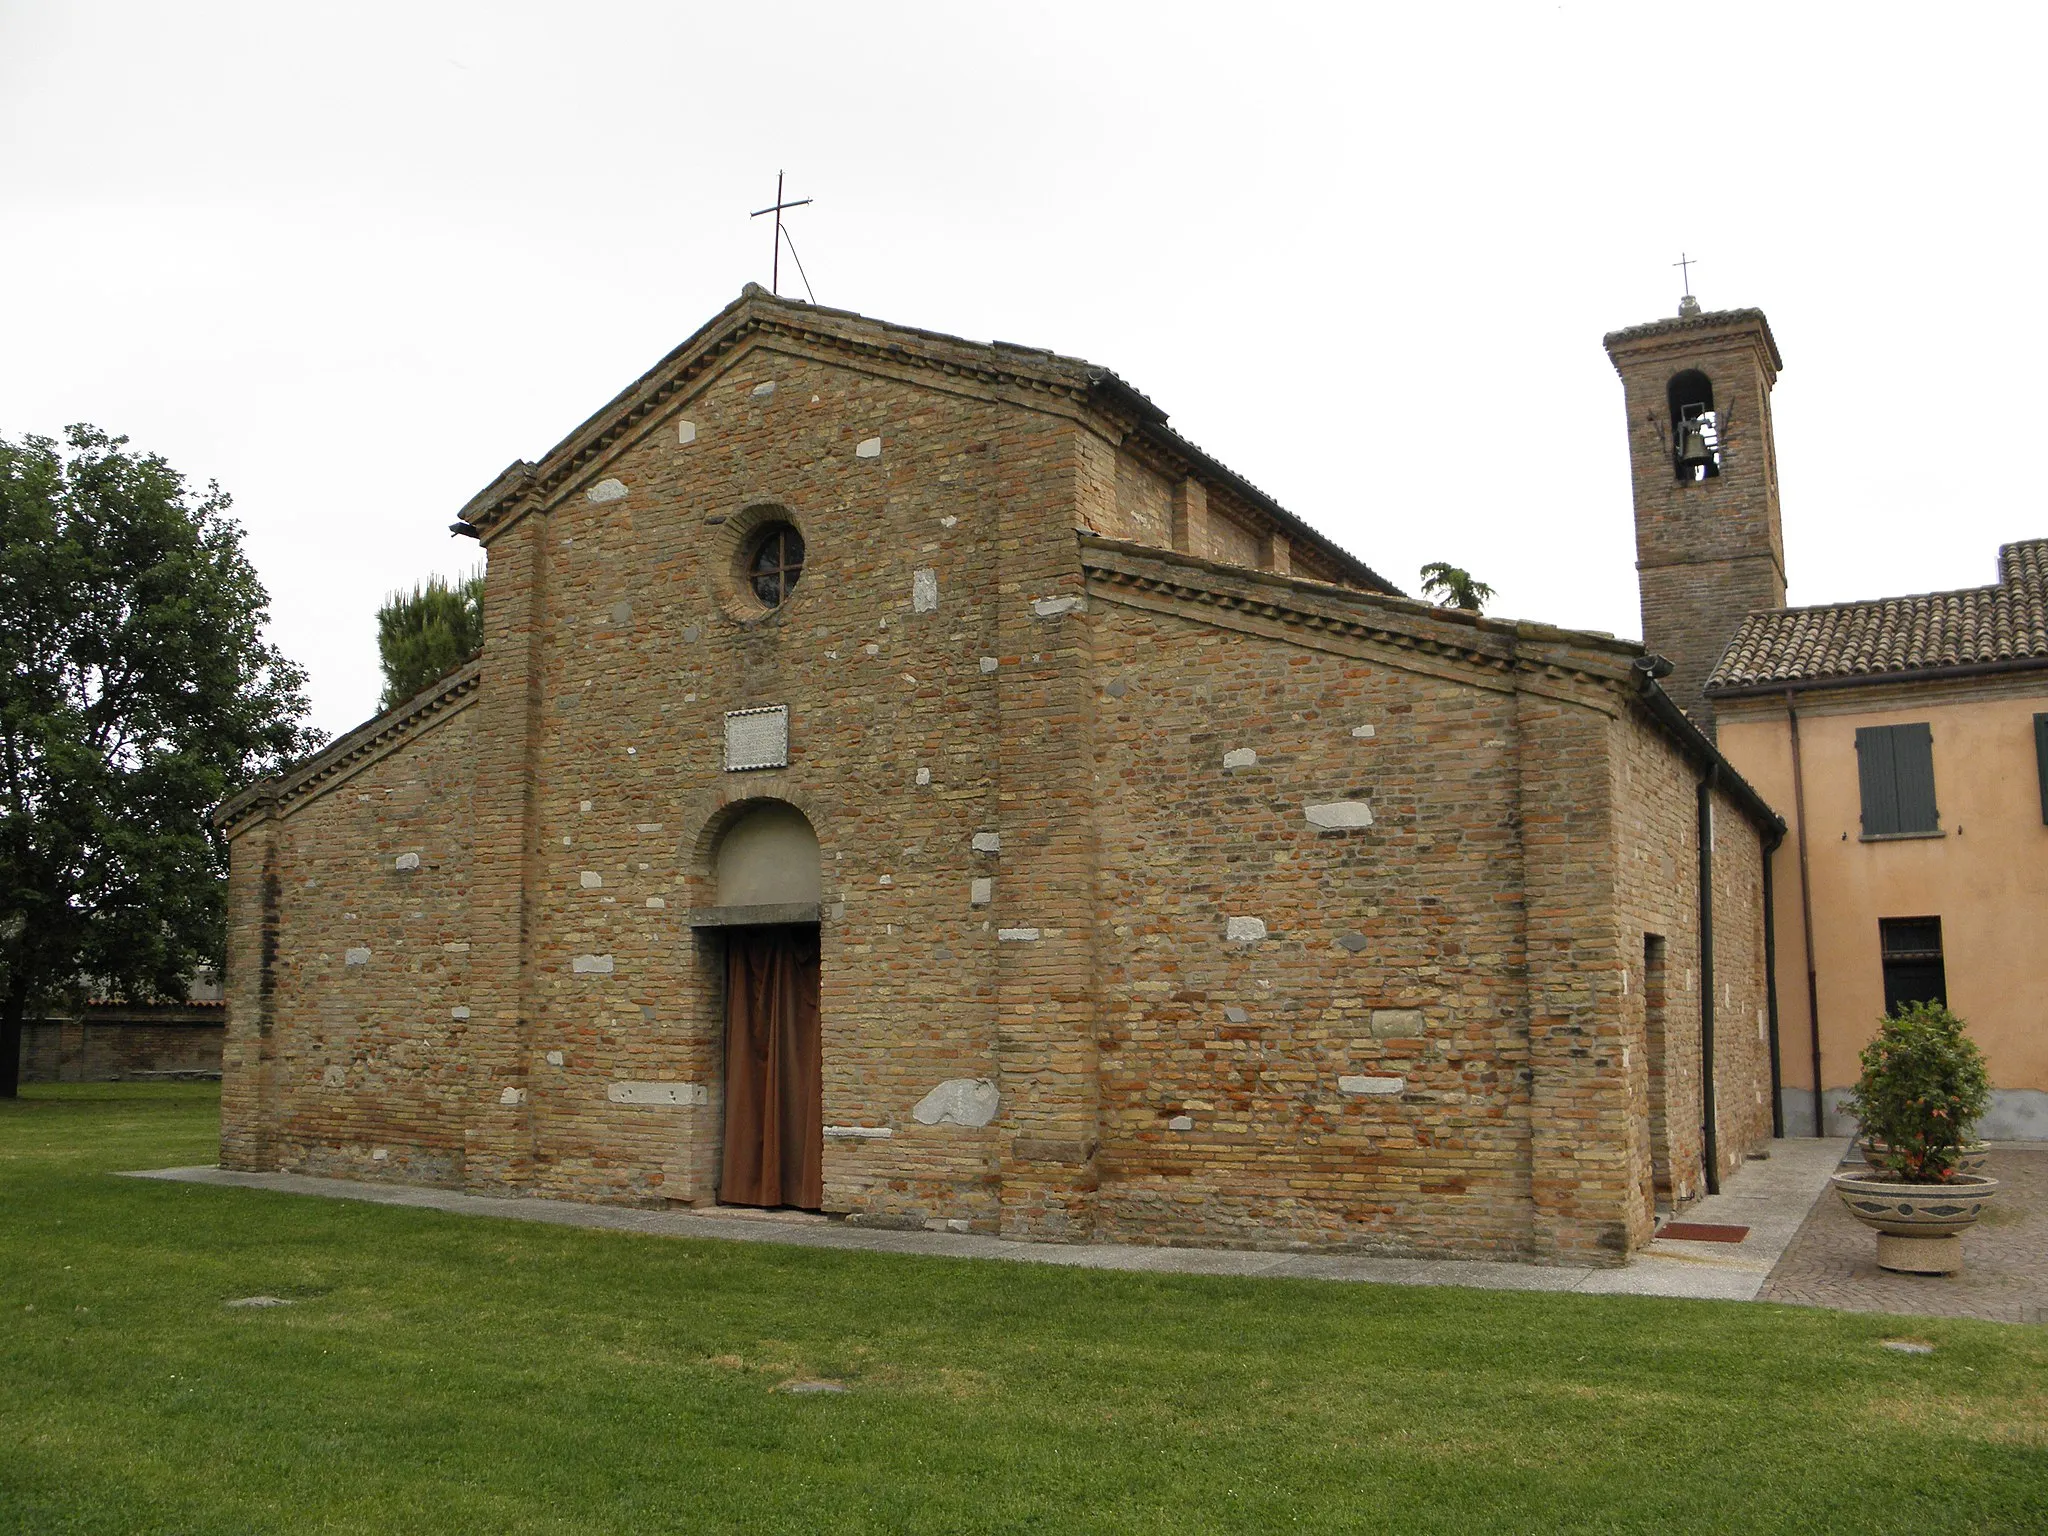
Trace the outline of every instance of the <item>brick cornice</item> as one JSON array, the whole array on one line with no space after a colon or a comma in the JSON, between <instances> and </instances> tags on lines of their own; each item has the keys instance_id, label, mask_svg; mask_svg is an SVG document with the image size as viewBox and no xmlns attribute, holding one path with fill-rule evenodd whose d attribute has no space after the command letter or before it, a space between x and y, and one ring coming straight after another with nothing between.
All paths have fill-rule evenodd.
<instances>
[{"instance_id":1,"label":"brick cornice","mask_svg":"<svg viewBox=\"0 0 2048 1536\"><path fill-rule=\"evenodd\" d=\"M524 502L551 503L614 446L742 349L775 339L877 365L925 372L965 385L1057 401L1071 411L1099 410L1094 384L1103 371L1080 360L1003 344L985 344L876 321L853 313L798 304L772 297L751 283L734 302L561 441L537 463L515 462L465 507L461 517L487 536Z\"/></svg>"},{"instance_id":2,"label":"brick cornice","mask_svg":"<svg viewBox=\"0 0 2048 1536\"><path fill-rule=\"evenodd\" d=\"M1772 381L1782 372L1785 364L1763 310L1749 308L1667 318L1612 332L1603 337L1603 344L1619 372L1625 361L1654 356L1680 357L1716 346L1753 347Z\"/></svg>"},{"instance_id":3,"label":"brick cornice","mask_svg":"<svg viewBox=\"0 0 2048 1536\"><path fill-rule=\"evenodd\" d=\"M1396 666L1500 691L1529 687L1618 714L1634 686L1632 664L1642 648L1607 636L1531 623L1491 619L1317 581L1262 572L1079 532L1083 569L1101 598L1326 649L1371 656Z\"/></svg>"},{"instance_id":4,"label":"brick cornice","mask_svg":"<svg viewBox=\"0 0 2048 1536\"><path fill-rule=\"evenodd\" d=\"M412 738L474 703L482 668L480 658L471 661L406 702L370 720L313 755L231 797L213 812L212 822L230 838L251 821L266 815L289 815L308 800L326 792Z\"/></svg>"}]
</instances>

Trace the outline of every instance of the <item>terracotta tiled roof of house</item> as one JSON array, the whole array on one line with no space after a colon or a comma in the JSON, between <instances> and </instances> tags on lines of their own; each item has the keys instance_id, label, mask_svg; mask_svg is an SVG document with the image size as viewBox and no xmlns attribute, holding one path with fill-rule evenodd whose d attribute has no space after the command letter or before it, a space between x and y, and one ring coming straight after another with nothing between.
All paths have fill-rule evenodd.
<instances>
[{"instance_id":1,"label":"terracotta tiled roof of house","mask_svg":"<svg viewBox=\"0 0 2048 1536\"><path fill-rule=\"evenodd\" d=\"M1999 580L1991 586L1752 614L1745 619L1711 675L1705 690L1710 694L1813 681L1904 674L1966 666L2048 663L2048 538L2003 545L1999 555Z\"/></svg>"}]
</instances>

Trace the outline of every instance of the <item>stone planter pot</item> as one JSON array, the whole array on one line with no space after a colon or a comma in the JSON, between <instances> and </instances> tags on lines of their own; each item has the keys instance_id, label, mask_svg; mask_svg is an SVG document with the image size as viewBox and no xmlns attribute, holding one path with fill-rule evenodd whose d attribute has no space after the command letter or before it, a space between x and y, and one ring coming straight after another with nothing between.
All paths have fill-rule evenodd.
<instances>
[{"instance_id":1,"label":"stone planter pot","mask_svg":"<svg viewBox=\"0 0 2048 1536\"><path fill-rule=\"evenodd\" d=\"M1967 1145L1958 1168L1960 1174L1983 1174L1988 1163L1989 1149L1988 1143L1978 1140ZM1854 1145L1864 1162L1874 1168L1879 1168L1886 1144L1875 1138L1859 1138ZM1878 1177L1889 1177L1888 1172L1881 1172Z\"/></svg>"},{"instance_id":2,"label":"stone planter pot","mask_svg":"<svg viewBox=\"0 0 2048 1536\"><path fill-rule=\"evenodd\" d=\"M1831 1182L1852 1215L1878 1232L1878 1266L1905 1273L1954 1274L1963 1268L1959 1234L1975 1223L2000 1188L1999 1181L1979 1175L1962 1174L1946 1184L1904 1183L1887 1176L1836 1174Z\"/></svg>"}]
</instances>

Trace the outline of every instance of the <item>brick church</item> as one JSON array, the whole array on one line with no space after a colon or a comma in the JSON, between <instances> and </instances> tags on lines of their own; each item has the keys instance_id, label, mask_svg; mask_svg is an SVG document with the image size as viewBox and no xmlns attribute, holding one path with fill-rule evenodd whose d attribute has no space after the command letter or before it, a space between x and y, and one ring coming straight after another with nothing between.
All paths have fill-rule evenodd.
<instances>
[{"instance_id":1,"label":"brick church","mask_svg":"<svg viewBox=\"0 0 2048 1536\"><path fill-rule=\"evenodd\" d=\"M989 1232L1026 1240L1180 1242L1615 1262L1648 1240L1656 1209L1700 1195L1772 1133L1766 862L1784 827L1659 681L1671 667L1631 642L1418 604L1168 425L1164 411L1106 369L1024 346L978 344L776 298L754 287L535 463L516 462L462 510L456 528L487 548L487 642L478 660L220 810L233 852L223 1164L603 1201L808 1208L867 1224ZM1686 654L1672 686L1690 706L1713 658ZM1763 424L1721 411L1723 447Z\"/></svg>"}]
</instances>

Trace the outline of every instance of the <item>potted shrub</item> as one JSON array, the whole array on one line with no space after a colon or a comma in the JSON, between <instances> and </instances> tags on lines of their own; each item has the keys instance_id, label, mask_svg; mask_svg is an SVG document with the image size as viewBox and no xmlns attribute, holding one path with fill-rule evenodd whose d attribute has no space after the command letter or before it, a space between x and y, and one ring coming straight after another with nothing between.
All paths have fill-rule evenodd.
<instances>
[{"instance_id":1,"label":"potted shrub","mask_svg":"<svg viewBox=\"0 0 2048 1536\"><path fill-rule=\"evenodd\" d=\"M1964 1022L1939 1004L1918 1002L1881 1021L1878 1034L1861 1052L1861 1077L1847 1100L1873 1168L1869 1173L1836 1174L1833 1183L1852 1214L1878 1232L1878 1265L1907 1273L1951 1274L1961 1269L1960 1232L1973 1225L2000 1186L1997 1181L1963 1167L1980 1152L1972 1132L1988 1103L1989 1083L1981 1052L1966 1035Z\"/></svg>"}]
</instances>

